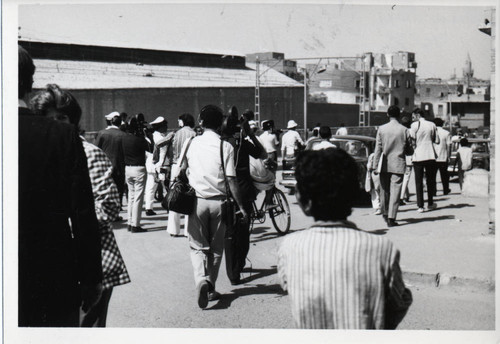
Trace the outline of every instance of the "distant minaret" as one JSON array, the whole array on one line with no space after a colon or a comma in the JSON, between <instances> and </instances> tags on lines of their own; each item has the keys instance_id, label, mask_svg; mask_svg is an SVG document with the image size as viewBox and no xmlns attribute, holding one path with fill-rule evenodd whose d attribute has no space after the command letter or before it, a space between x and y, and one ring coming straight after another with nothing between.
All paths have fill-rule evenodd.
<instances>
[{"instance_id":1,"label":"distant minaret","mask_svg":"<svg viewBox=\"0 0 500 344\"><path fill-rule=\"evenodd\" d=\"M473 67L472 69L472 64L470 56L470 54L468 53L466 62L463 70L464 84L464 94L469 88L471 79L473 78L474 72Z\"/></svg>"}]
</instances>

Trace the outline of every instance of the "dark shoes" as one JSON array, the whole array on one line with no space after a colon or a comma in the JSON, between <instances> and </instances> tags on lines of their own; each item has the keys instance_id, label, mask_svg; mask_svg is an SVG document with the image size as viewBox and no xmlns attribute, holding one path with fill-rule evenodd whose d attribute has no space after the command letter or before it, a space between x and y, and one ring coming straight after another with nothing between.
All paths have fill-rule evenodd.
<instances>
[{"instance_id":1,"label":"dark shoes","mask_svg":"<svg viewBox=\"0 0 500 344\"><path fill-rule=\"evenodd\" d=\"M395 220L395 219L388 218L387 221L387 226L390 227L398 226L398 224Z\"/></svg>"},{"instance_id":2,"label":"dark shoes","mask_svg":"<svg viewBox=\"0 0 500 344\"><path fill-rule=\"evenodd\" d=\"M147 232L147 230L141 227L135 226L130 226L130 231L133 233Z\"/></svg>"},{"instance_id":3,"label":"dark shoes","mask_svg":"<svg viewBox=\"0 0 500 344\"><path fill-rule=\"evenodd\" d=\"M406 205L406 202L402 199L400 199L399 204L401 206Z\"/></svg>"},{"instance_id":4,"label":"dark shoes","mask_svg":"<svg viewBox=\"0 0 500 344\"><path fill-rule=\"evenodd\" d=\"M198 298L197 303L198 301L198 306L203 309L207 307L209 299L209 285L207 281L203 281L198 285L197 290Z\"/></svg>"},{"instance_id":5,"label":"dark shoes","mask_svg":"<svg viewBox=\"0 0 500 344\"><path fill-rule=\"evenodd\" d=\"M146 212L145 212L147 216L152 216L157 215L156 212L155 212L151 209L146 209Z\"/></svg>"},{"instance_id":6,"label":"dark shoes","mask_svg":"<svg viewBox=\"0 0 500 344\"><path fill-rule=\"evenodd\" d=\"M215 301L220 299L221 295L221 294L214 290L214 291L209 292L208 295L208 301Z\"/></svg>"},{"instance_id":7,"label":"dark shoes","mask_svg":"<svg viewBox=\"0 0 500 344\"><path fill-rule=\"evenodd\" d=\"M123 221L123 217L119 216L112 222L116 222Z\"/></svg>"},{"instance_id":8,"label":"dark shoes","mask_svg":"<svg viewBox=\"0 0 500 344\"><path fill-rule=\"evenodd\" d=\"M230 281L231 285L238 285L242 283L241 279L239 278L237 279L231 279Z\"/></svg>"},{"instance_id":9,"label":"dark shoes","mask_svg":"<svg viewBox=\"0 0 500 344\"><path fill-rule=\"evenodd\" d=\"M451 191L451 189L447 189L449 190L445 190L443 193L444 195L448 195Z\"/></svg>"}]
</instances>

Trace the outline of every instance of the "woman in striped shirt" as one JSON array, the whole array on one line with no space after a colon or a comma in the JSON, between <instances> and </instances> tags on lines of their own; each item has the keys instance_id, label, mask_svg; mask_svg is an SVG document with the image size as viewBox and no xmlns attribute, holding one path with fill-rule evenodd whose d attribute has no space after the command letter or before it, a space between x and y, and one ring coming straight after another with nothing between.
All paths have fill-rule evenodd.
<instances>
[{"instance_id":1,"label":"woman in striped shirt","mask_svg":"<svg viewBox=\"0 0 500 344\"><path fill-rule=\"evenodd\" d=\"M293 317L297 328L355 329L395 329L404 316L412 302L411 292L405 287L399 264L399 252L390 241L383 237L360 230L352 223L347 221L359 187L356 162L344 151L333 147L318 151L305 151L298 157L295 174L297 179L296 194L300 205L306 215L315 217L316 223L307 230L295 233L286 237L283 241L279 251L278 271L282 288L289 293Z\"/></svg>"}]
</instances>

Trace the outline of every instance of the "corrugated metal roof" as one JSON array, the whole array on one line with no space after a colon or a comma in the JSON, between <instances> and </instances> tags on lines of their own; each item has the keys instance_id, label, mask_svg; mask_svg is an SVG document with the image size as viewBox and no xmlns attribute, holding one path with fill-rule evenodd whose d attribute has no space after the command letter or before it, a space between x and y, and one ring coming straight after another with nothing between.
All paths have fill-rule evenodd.
<instances>
[{"instance_id":1,"label":"corrugated metal roof","mask_svg":"<svg viewBox=\"0 0 500 344\"><path fill-rule=\"evenodd\" d=\"M42 88L49 83L55 83L65 89L119 89L142 88L187 88L226 87L255 87L256 77L255 70L250 69L230 69L175 66L141 65L122 63L109 63L53 60L35 59L36 71L34 78L34 89ZM302 84L272 69L265 72L260 78L260 87L303 87Z\"/></svg>"}]
</instances>

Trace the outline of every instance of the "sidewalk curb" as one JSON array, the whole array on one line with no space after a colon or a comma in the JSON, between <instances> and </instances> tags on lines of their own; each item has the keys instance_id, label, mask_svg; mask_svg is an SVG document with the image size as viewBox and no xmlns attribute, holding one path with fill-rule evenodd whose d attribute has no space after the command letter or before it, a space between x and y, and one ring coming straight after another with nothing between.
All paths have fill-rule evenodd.
<instances>
[{"instance_id":1,"label":"sidewalk curb","mask_svg":"<svg viewBox=\"0 0 500 344\"><path fill-rule=\"evenodd\" d=\"M439 273L433 274L429 273L403 272L403 278L406 284L410 286L415 285L420 285L431 286L439 288L465 288L470 290L491 292L495 292L495 281L491 279L469 278L453 276L443 273Z\"/></svg>"}]
</instances>

